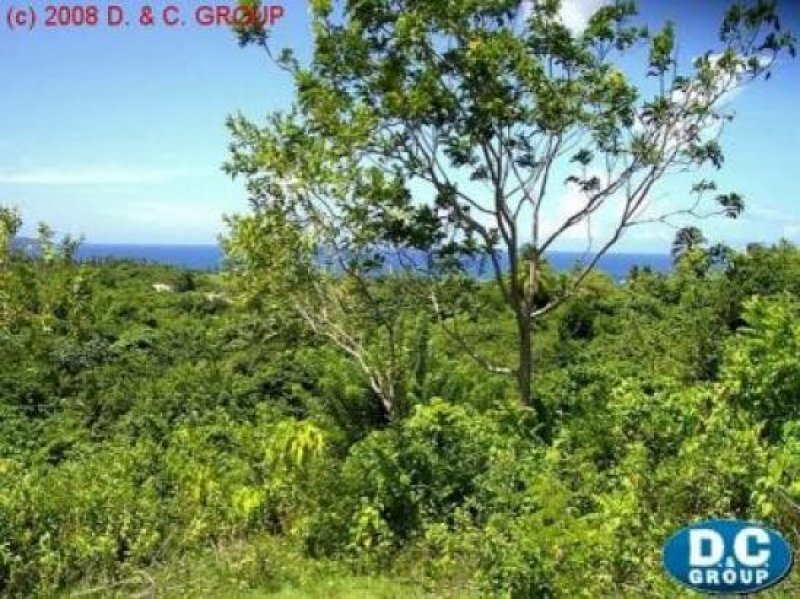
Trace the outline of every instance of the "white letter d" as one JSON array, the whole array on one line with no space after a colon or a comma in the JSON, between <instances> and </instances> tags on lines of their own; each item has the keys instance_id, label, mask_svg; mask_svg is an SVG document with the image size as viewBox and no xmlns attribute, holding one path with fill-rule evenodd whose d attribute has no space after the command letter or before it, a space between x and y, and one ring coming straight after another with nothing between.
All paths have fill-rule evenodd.
<instances>
[{"instance_id":1,"label":"white letter d","mask_svg":"<svg viewBox=\"0 0 800 599\"><path fill-rule=\"evenodd\" d=\"M695 567L711 567L718 563L724 555L724 540L720 534L710 529L694 529L689 531L690 554L689 559L690 566ZM704 552L705 547L708 551Z\"/></svg>"}]
</instances>

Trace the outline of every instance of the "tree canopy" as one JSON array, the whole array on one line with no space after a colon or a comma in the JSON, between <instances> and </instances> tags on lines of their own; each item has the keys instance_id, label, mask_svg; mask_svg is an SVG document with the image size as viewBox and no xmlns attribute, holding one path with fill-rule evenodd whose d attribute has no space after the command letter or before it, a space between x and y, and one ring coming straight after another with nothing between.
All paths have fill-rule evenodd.
<instances>
[{"instance_id":1,"label":"tree canopy","mask_svg":"<svg viewBox=\"0 0 800 599\"><path fill-rule=\"evenodd\" d=\"M410 255L401 265L418 276L440 280L464 269L464 256L484 255L492 267L497 289L516 322L515 361L497 365L475 354L478 364L515 375L522 404L532 404L545 424L549 418L532 387L534 322L557 308L583 284L602 256L635 226L666 224L677 228L675 252L698 241L698 229L681 225L688 217L739 216L745 201L734 191L718 192L716 183L701 175L722 165L724 158L720 137L731 117L725 99L740 86L769 77L781 52L795 53L793 35L782 30L775 2L733 3L724 16L716 39L708 38L708 51L688 63L679 59L676 26L668 21L656 32L638 22L635 2L618 0L597 10L583 31L570 30L561 19L558 1L473 0L440 2L377 0L311 3L315 49L310 64L300 64L288 50L275 60L295 78L296 101L290 110L273 113L263 127L238 116L229 122L233 137L228 171L246 178L256 219L280 219L282 231L294 227L310 249L335 255L345 275L362 280L384 265L388 256ZM572 277L543 294L542 276L544 254L577 228L586 232L586 255ZM680 197L659 198L659 183L682 172L696 175L696 183ZM578 196L554 223L552 210L564 202L565 188ZM613 214L610 227L593 229L593 219L603 212ZM441 316L441 302L428 286L423 296ZM269 45L269 39L254 34L244 40ZM238 221L243 235L252 229ZM639 66L622 70L622 62ZM330 332L330 323L315 323Z\"/></svg>"}]
</instances>

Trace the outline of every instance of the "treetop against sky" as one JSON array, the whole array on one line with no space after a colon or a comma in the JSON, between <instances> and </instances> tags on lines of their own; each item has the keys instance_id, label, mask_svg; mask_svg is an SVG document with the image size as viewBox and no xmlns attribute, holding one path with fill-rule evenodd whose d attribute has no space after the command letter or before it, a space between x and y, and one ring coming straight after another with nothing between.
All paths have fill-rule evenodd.
<instances>
[{"instance_id":1,"label":"treetop against sky","mask_svg":"<svg viewBox=\"0 0 800 599\"><path fill-rule=\"evenodd\" d=\"M0 203L19 205L29 226L44 219L61 232L85 233L91 242L212 243L223 228L221 214L244 210L246 195L240 184L232 182L221 170L230 140L224 118L239 111L256 122L272 111L291 106L294 90L291 78L271 64L257 48L239 49L232 34L223 28L201 29L191 27L179 30L38 29L31 32L6 32L0 39L0 77L9 82L0 101ZM753 86L727 99L737 118L725 133L726 161L717 180L747 198L747 210L741 219L711 221L703 228L709 238L737 245L753 240L800 239L800 212L791 175L799 168L800 121L794 119L800 63L784 59L769 84ZM642 21L655 28L672 18L676 24L679 54L687 63L714 43L726 2L664 2L645 0L639 4ZM309 59L312 43L308 6L299 2L286 4L286 14L272 31L271 46L292 48L301 61ZM644 226L627 236L619 248L629 251L667 251L675 231ZM576 33L585 28L590 15L604 3L600 0L566 0L560 11L565 24ZM556 221L577 202L574 188L563 186L562 197L552 198L552 219ZM800 29L800 5L786 0L781 8L785 28ZM583 250L582 231L577 231L560 249ZM659 193L685 193L686 181L673 181ZM634 72L634 64L620 64L620 70ZM198 3L178 2L188 12Z\"/></svg>"}]
</instances>

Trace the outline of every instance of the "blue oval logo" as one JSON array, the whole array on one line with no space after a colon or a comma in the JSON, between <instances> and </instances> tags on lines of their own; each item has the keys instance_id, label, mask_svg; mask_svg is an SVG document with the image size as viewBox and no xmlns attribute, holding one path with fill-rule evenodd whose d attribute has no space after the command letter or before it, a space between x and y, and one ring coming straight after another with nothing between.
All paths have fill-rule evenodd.
<instances>
[{"instance_id":1,"label":"blue oval logo","mask_svg":"<svg viewBox=\"0 0 800 599\"><path fill-rule=\"evenodd\" d=\"M709 593L752 593L766 589L780 582L789 572L793 562L793 551L785 539L778 533L757 523L732 520L710 520L693 524L680 530L666 541L663 551L663 564L668 573L680 583L694 590Z\"/></svg>"}]
</instances>

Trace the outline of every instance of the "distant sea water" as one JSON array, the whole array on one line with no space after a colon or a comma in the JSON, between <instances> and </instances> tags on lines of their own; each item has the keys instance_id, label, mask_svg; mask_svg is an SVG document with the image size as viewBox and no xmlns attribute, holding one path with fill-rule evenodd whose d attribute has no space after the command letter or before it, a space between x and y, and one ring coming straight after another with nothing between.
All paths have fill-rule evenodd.
<instances>
[{"instance_id":1,"label":"distant sea water","mask_svg":"<svg viewBox=\"0 0 800 599\"><path fill-rule=\"evenodd\" d=\"M219 269L222 265L222 251L217 245L168 245L122 244L102 244L84 243L79 248L77 255L78 259L83 261L117 259L125 259L137 261L165 264L189 269L210 271Z\"/></svg>"},{"instance_id":2,"label":"distant sea water","mask_svg":"<svg viewBox=\"0 0 800 599\"><path fill-rule=\"evenodd\" d=\"M166 264L189 269L211 271L219 269L223 264L222 250L217 245L146 245L124 244L98 244L86 243L81 246L77 257L82 260L127 259L138 261ZM599 262L599 269L605 272L617 281L623 280L634 266L648 267L657 272L668 272L671 268L671 256L662 254L632 253L615 253L604 256ZM546 255L551 265L558 271L568 270L585 258L584 254L575 252L550 252ZM489 276L491 272L488 263L475 268L479 276Z\"/></svg>"}]
</instances>

